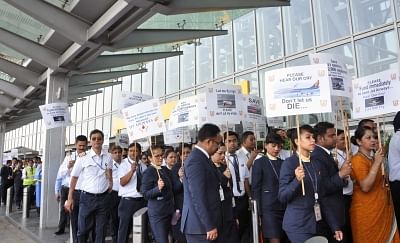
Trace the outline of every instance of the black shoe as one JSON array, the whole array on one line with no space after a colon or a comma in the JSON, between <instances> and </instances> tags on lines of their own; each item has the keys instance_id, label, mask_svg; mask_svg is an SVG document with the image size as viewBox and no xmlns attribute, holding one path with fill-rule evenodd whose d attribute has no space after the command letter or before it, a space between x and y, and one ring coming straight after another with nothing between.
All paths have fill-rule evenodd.
<instances>
[{"instance_id":1,"label":"black shoe","mask_svg":"<svg viewBox=\"0 0 400 243\"><path fill-rule=\"evenodd\" d=\"M66 232L60 230L54 233L56 235L61 235L65 233Z\"/></svg>"}]
</instances>

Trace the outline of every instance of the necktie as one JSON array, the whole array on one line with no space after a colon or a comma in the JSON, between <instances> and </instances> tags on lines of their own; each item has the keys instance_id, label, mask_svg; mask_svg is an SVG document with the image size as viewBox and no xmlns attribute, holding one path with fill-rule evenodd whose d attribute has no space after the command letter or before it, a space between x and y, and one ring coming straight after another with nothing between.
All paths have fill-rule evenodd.
<instances>
[{"instance_id":1,"label":"necktie","mask_svg":"<svg viewBox=\"0 0 400 243\"><path fill-rule=\"evenodd\" d=\"M231 154L231 156L232 156L234 160L233 161L233 165L235 172L236 184L237 190L240 194L241 193L240 182L240 177L239 168L238 159L236 154Z\"/></svg>"},{"instance_id":2,"label":"necktie","mask_svg":"<svg viewBox=\"0 0 400 243\"><path fill-rule=\"evenodd\" d=\"M136 185L137 192L140 192L141 182L141 164L138 164L137 173L136 171L137 175L137 187Z\"/></svg>"}]
</instances>

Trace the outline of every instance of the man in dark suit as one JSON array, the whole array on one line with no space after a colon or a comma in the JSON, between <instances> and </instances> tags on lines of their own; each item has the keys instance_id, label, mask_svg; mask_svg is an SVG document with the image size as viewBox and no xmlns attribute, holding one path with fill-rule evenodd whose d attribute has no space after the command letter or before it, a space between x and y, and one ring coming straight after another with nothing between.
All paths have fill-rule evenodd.
<instances>
[{"instance_id":1,"label":"man in dark suit","mask_svg":"<svg viewBox=\"0 0 400 243\"><path fill-rule=\"evenodd\" d=\"M222 140L220 133L220 129L214 124L205 124L198 132L198 142L192 152L184 163L184 200L181 227L181 231L185 234L187 241L191 243L212 242L217 240L222 223L222 208L223 194L218 173L210 158L217 150Z\"/></svg>"},{"instance_id":2,"label":"man in dark suit","mask_svg":"<svg viewBox=\"0 0 400 243\"><path fill-rule=\"evenodd\" d=\"M320 122L314 126L314 137L316 141L316 145L314 150L311 154L311 160L318 162L320 165L323 181L323 185L324 194L322 196L324 200L321 201L321 207L325 207L327 209L321 211L329 213L334 217L336 217L337 221L343 227L345 223L345 213L343 193L342 192L343 188L347 183L347 178L351 172L351 164L348 159L339 170L337 164L331 152L331 150L335 148L336 144L336 131L333 124L328 122ZM336 242L334 239L329 226L332 223L325 219L329 219L333 217L325 217L323 214L322 219L324 219L317 224L317 232L327 238L331 242Z\"/></svg>"},{"instance_id":3,"label":"man in dark suit","mask_svg":"<svg viewBox=\"0 0 400 243\"><path fill-rule=\"evenodd\" d=\"M12 160L7 160L6 165L2 166L0 171L1 183L1 196L2 202L5 206L7 199L7 189L13 185L14 184L13 175L13 171L11 167L12 163Z\"/></svg>"}]
</instances>

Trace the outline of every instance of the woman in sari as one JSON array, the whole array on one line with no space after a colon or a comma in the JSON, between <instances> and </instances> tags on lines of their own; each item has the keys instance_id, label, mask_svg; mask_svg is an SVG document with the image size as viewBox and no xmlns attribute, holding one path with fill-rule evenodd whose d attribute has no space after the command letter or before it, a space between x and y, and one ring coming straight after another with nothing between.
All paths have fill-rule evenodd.
<instances>
[{"instance_id":1,"label":"woman in sari","mask_svg":"<svg viewBox=\"0 0 400 243\"><path fill-rule=\"evenodd\" d=\"M384 179L381 173L381 166L384 158L384 154L381 148L378 149L374 156L371 156L373 150L377 147L378 143L375 132L371 129L367 127L360 127L355 131L355 135L352 139L352 144L360 146L356 155L354 155L351 161L353 166L352 177L354 181L354 185L352 203L350 210L351 223L353 238L353 242L357 243L372 242L400 242L398 234L394 234L394 239L392 240L396 225L393 221L394 215L394 211L389 196L388 189L384 183Z\"/></svg>"}]
</instances>

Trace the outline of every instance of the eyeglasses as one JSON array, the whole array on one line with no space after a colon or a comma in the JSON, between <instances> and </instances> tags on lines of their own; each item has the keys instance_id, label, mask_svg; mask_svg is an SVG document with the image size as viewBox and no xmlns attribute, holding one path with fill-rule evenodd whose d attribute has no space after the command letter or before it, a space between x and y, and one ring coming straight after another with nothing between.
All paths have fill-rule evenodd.
<instances>
[{"instance_id":1,"label":"eyeglasses","mask_svg":"<svg viewBox=\"0 0 400 243\"><path fill-rule=\"evenodd\" d=\"M101 141L104 139L101 137L92 137L91 140L94 141Z\"/></svg>"}]
</instances>

